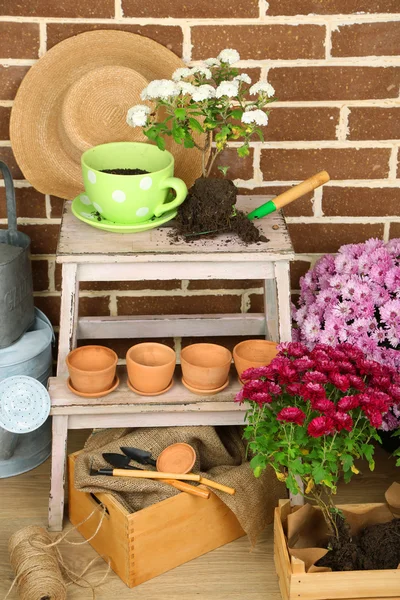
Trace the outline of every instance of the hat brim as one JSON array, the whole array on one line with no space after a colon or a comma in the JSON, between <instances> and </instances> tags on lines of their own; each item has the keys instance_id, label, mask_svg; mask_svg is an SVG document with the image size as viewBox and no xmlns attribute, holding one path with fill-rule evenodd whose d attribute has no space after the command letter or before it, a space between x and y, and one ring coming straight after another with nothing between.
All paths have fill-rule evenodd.
<instances>
[{"instance_id":1,"label":"hat brim","mask_svg":"<svg viewBox=\"0 0 400 600\"><path fill-rule=\"evenodd\" d=\"M184 62L168 49L154 41L142 36L117 30L100 30L80 34L61 42L48 51L28 72L19 89L12 108L10 128L10 138L16 160L26 178L38 191L67 199L73 199L84 190L80 162L80 152L69 150L62 122L63 106L67 95L76 82L90 76L98 68L130 69L138 74L136 90L133 78L130 87L124 93L123 103L119 102L120 112L137 102L145 80L169 79L175 69L184 66ZM189 188L202 173L202 156L198 148L187 149L168 138L166 147L175 157L175 176L182 178ZM90 133L84 143L89 146L116 141L148 141L139 129L133 129L125 124L125 115L123 115L123 124L114 131L109 127L105 132L102 118L90 123ZM112 112L113 97L108 89L107 99L101 98L102 106L97 107L100 114L106 104L106 112ZM199 134L198 142L202 143L203 134Z\"/></svg>"}]
</instances>

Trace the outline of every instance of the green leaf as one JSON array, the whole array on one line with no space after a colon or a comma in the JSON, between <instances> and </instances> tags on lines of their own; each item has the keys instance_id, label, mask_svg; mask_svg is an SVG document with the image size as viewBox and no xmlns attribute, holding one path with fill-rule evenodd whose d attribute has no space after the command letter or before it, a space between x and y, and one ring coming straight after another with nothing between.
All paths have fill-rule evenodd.
<instances>
[{"instance_id":1,"label":"green leaf","mask_svg":"<svg viewBox=\"0 0 400 600\"><path fill-rule=\"evenodd\" d=\"M186 110L183 108L177 108L174 113L176 118L182 120L186 118Z\"/></svg>"},{"instance_id":2,"label":"green leaf","mask_svg":"<svg viewBox=\"0 0 400 600\"><path fill-rule=\"evenodd\" d=\"M229 126L225 125L221 128L221 135L226 137L228 135L231 133L231 128Z\"/></svg>"},{"instance_id":3,"label":"green leaf","mask_svg":"<svg viewBox=\"0 0 400 600\"><path fill-rule=\"evenodd\" d=\"M227 173L227 171L228 171L230 167L228 166L220 166L216 167L222 172L225 177Z\"/></svg>"},{"instance_id":4,"label":"green leaf","mask_svg":"<svg viewBox=\"0 0 400 600\"><path fill-rule=\"evenodd\" d=\"M343 469L344 472L346 472L350 470L354 462L353 456L349 454L343 454L341 457Z\"/></svg>"},{"instance_id":5,"label":"green leaf","mask_svg":"<svg viewBox=\"0 0 400 600\"><path fill-rule=\"evenodd\" d=\"M194 141L191 138L187 137L186 139L185 137L184 146L186 148L193 148L195 144L194 145Z\"/></svg>"},{"instance_id":6,"label":"green leaf","mask_svg":"<svg viewBox=\"0 0 400 600\"><path fill-rule=\"evenodd\" d=\"M191 117L189 119L189 124L192 130L202 133L204 130L201 124L195 119Z\"/></svg>"},{"instance_id":7,"label":"green leaf","mask_svg":"<svg viewBox=\"0 0 400 600\"><path fill-rule=\"evenodd\" d=\"M243 114L243 110L241 109L234 109L231 114L234 119L241 119L241 118Z\"/></svg>"},{"instance_id":8,"label":"green leaf","mask_svg":"<svg viewBox=\"0 0 400 600\"><path fill-rule=\"evenodd\" d=\"M165 141L161 136L157 136L155 140L157 145L160 150L165 150Z\"/></svg>"},{"instance_id":9,"label":"green leaf","mask_svg":"<svg viewBox=\"0 0 400 600\"><path fill-rule=\"evenodd\" d=\"M313 468L312 474L316 484L320 484L327 476L327 472L326 471L321 465L317 465L317 466Z\"/></svg>"},{"instance_id":10,"label":"green leaf","mask_svg":"<svg viewBox=\"0 0 400 600\"><path fill-rule=\"evenodd\" d=\"M154 127L152 127L145 131L145 134L149 139L154 141L157 138L158 134L158 128L157 128L153 126Z\"/></svg>"},{"instance_id":11,"label":"green leaf","mask_svg":"<svg viewBox=\"0 0 400 600\"><path fill-rule=\"evenodd\" d=\"M237 153L239 157L244 157L248 155L249 155L249 148L248 144L244 144L244 145L238 148L237 149Z\"/></svg>"}]
</instances>

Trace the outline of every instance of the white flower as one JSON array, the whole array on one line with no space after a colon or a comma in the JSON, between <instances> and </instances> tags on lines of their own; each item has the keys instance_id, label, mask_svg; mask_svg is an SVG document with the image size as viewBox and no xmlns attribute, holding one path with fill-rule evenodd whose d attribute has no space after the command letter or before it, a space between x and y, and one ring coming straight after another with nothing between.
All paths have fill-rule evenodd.
<instances>
[{"instance_id":1,"label":"white flower","mask_svg":"<svg viewBox=\"0 0 400 600\"><path fill-rule=\"evenodd\" d=\"M225 50L221 51L217 58L222 62L224 63L233 64L239 61L240 60L240 56L237 50L233 49L223 49Z\"/></svg>"},{"instance_id":2,"label":"white flower","mask_svg":"<svg viewBox=\"0 0 400 600\"><path fill-rule=\"evenodd\" d=\"M267 82L261 82L255 84L250 88L249 92L251 95L255 95L259 94L264 93L270 98L274 96L275 92L275 90L272 85Z\"/></svg>"},{"instance_id":3,"label":"white flower","mask_svg":"<svg viewBox=\"0 0 400 600\"><path fill-rule=\"evenodd\" d=\"M192 95L195 91L197 88L193 85L190 83L182 81L181 81L177 83L177 85L181 94L186 95L184 94L188 94Z\"/></svg>"},{"instance_id":4,"label":"white flower","mask_svg":"<svg viewBox=\"0 0 400 600\"><path fill-rule=\"evenodd\" d=\"M208 66L218 66L220 65L220 61L216 58L209 58L204 61L204 63Z\"/></svg>"},{"instance_id":5,"label":"white flower","mask_svg":"<svg viewBox=\"0 0 400 600\"><path fill-rule=\"evenodd\" d=\"M156 99L158 98L166 100L171 97L179 95L179 88L177 84L170 80L161 79L163 80L155 80L149 83L149 85L142 91L141 96L142 100Z\"/></svg>"},{"instance_id":6,"label":"white flower","mask_svg":"<svg viewBox=\"0 0 400 600\"><path fill-rule=\"evenodd\" d=\"M182 79L187 77L191 75L192 72L190 68L184 67L176 69L172 75L172 79L176 82L180 81Z\"/></svg>"},{"instance_id":7,"label":"white flower","mask_svg":"<svg viewBox=\"0 0 400 600\"><path fill-rule=\"evenodd\" d=\"M136 127L138 126L143 127L147 125L147 116L151 111L149 107L145 105L135 105L128 110L127 114L126 123L132 127Z\"/></svg>"},{"instance_id":8,"label":"white flower","mask_svg":"<svg viewBox=\"0 0 400 600\"><path fill-rule=\"evenodd\" d=\"M216 90L216 97L219 98L222 96L232 97L236 97L238 93L238 89L239 83L236 81L222 81L219 85Z\"/></svg>"},{"instance_id":9,"label":"white flower","mask_svg":"<svg viewBox=\"0 0 400 600\"><path fill-rule=\"evenodd\" d=\"M195 66L191 69L191 73L194 74L199 74L204 75L207 79L211 79L212 78L212 74L210 70L206 67L202 66Z\"/></svg>"},{"instance_id":10,"label":"white flower","mask_svg":"<svg viewBox=\"0 0 400 600\"><path fill-rule=\"evenodd\" d=\"M234 81L244 82L249 84L251 83L251 79L248 74L244 73L234 77Z\"/></svg>"},{"instance_id":11,"label":"white flower","mask_svg":"<svg viewBox=\"0 0 400 600\"><path fill-rule=\"evenodd\" d=\"M246 124L255 123L260 126L268 124L268 117L266 113L259 109L253 110L245 111L241 117L241 121Z\"/></svg>"},{"instance_id":12,"label":"white flower","mask_svg":"<svg viewBox=\"0 0 400 600\"><path fill-rule=\"evenodd\" d=\"M211 85L205 84L194 88L195 90L192 94L192 99L196 102L198 102L209 99L214 98L216 94L216 91Z\"/></svg>"}]
</instances>

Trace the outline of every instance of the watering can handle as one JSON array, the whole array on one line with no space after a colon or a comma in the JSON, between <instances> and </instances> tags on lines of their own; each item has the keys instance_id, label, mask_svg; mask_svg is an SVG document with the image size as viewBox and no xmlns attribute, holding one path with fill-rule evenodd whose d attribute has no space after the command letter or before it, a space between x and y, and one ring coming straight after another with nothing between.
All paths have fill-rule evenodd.
<instances>
[{"instance_id":1,"label":"watering can handle","mask_svg":"<svg viewBox=\"0 0 400 600\"><path fill-rule=\"evenodd\" d=\"M12 175L7 165L2 161L0 161L0 169L3 175L5 183L6 203L7 208L8 228L8 234L9 242L14 246L17 242L17 223L16 208L15 193Z\"/></svg>"}]
</instances>

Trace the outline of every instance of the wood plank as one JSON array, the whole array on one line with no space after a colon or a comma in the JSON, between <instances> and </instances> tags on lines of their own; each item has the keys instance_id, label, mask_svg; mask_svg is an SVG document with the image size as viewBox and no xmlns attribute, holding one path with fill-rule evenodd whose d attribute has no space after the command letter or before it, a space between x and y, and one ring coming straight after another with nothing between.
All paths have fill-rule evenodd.
<instances>
[{"instance_id":1,"label":"wood plank","mask_svg":"<svg viewBox=\"0 0 400 600\"><path fill-rule=\"evenodd\" d=\"M51 486L49 500L49 506L48 523L50 531L61 531L63 524L64 502L64 492L66 457L66 450L68 427L68 416L60 416L53 417L52 428L52 446L51 469Z\"/></svg>"},{"instance_id":2,"label":"wood plank","mask_svg":"<svg viewBox=\"0 0 400 600\"><path fill-rule=\"evenodd\" d=\"M378 597L395 599L399 597L400 587L400 570L391 570L360 571L333 572L298 574L291 578L291 582L290 597L297 598L301 600L343 600L351 597L356 599L367 598L374 600Z\"/></svg>"},{"instance_id":3,"label":"wood plank","mask_svg":"<svg viewBox=\"0 0 400 600\"><path fill-rule=\"evenodd\" d=\"M208 255L212 261L240 260L261 261L282 259L283 255L289 260L294 254L283 216L280 212L274 213L257 222L257 226L270 241L247 245L232 234L219 235L212 239L201 239L188 243L182 241L174 242L169 235L170 227L162 227L139 233L122 235L100 231L81 222L72 215L70 202L66 201L57 253L59 262L112 262L114 257L118 257L119 262L140 262L140 255L153 253L155 262L160 262L163 255L165 259L185 260L185 256L198 257L203 261ZM265 201L264 196L240 196L236 205L247 213Z\"/></svg>"},{"instance_id":4,"label":"wood plank","mask_svg":"<svg viewBox=\"0 0 400 600\"><path fill-rule=\"evenodd\" d=\"M60 317L60 327L58 353L57 371L58 375L64 375L68 372L65 362L66 357L70 351L76 347L77 322L78 312L79 284L77 277L77 267L74 263L63 265L62 270L62 287Z\"/></svg>"},{"instance_id":5,"label":"wood plank","mask_svg":"<svg viewBox=\"0 0 400 600\"><path fill-rule=\"evenodd\" d=\"M266 335L265 316L261 313L251 313L249 314L186 315L169 316L165 315L148 316L104 317L83 317L78 320L77 339L112 339L150 338L200 336L251 336Z\"/></svg>"}]
</instances>

